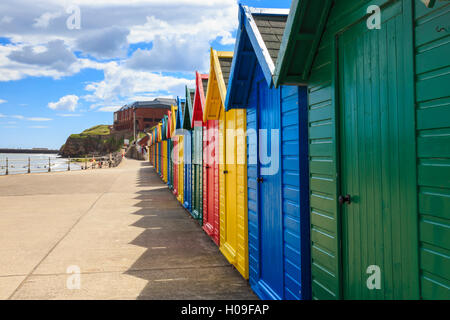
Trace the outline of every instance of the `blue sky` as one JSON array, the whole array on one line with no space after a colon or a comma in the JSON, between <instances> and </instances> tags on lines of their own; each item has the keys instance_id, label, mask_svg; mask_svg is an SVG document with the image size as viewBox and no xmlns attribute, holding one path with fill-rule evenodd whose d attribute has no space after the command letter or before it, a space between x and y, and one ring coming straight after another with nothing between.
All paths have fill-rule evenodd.
<instances>
[{"instance_id":1,"label":"blue sky","mask_svg":"<svg viewBox=\"0 0 450 320\"><path fill-rule=\"evenodd\" d=\"M112 124L114 110L123 105L138 100L150 100L158 96L171 97L182 95L185 84L193 85L194 71L208 72L209 64L209 50L211 46L218 50L233 50L237 24L237 2L233 0L129 0L80 0L66 1L64 5L58 0L44 0L37 2L26 0L3 0L0 4L0 148L29 148L36 147L59 148L71 133L78 133L96 124ZM241 0L241 4L264 8L289 8L292 0ZM76 25L76 20L71 19L77 7L80 11L80 29L67 27L68 22ZM28 10L16 10L21 7Z\"/></svg>"}]
</instances>

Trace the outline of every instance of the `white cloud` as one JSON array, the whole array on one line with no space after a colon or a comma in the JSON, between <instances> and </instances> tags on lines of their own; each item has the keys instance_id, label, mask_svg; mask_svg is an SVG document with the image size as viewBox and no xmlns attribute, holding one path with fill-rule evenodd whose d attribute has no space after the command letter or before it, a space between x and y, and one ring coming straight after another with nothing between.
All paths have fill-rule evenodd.
<instances>
[{"instance_id":1,"label":"white cloud","mask_svg":"<svg viewBox=\"0 0 450 320\"><path fill-rule=\"evenodd\" d=\"M76 110L78 103L79 97L75 95L67 95L63 97L57 102L50 102L48 105L49 108L53 110L65 110L74 112Z\"/></svg>"},{"instance_id":2,"label":"white cloud","mask_svg":"<svg viewBox=\"0 0 450 320\"><path fill-rule=\"evenodd\" d=\"M131 96L128 102L141 101L151 101L155 99L156 98L165 98L174 99L177 97L174 95L155 94L143 94L139 95ZM189 83L191 83L190 81Z\"/></svg>"},{"instance_id":3,"label":"white cloud","mask_svg":"<svg viewBox=\"0 0 450 320\"><path fill-rule=\"evenodd\" d=\"M44 122L50 121L54 120L50 118L34 117L30 117L25 119L28 121L39 122Z\"/></svg>"},{"instance_id":4,"label":"white cloud","mask_svg":"<svg viewBox=\"0 0 450 320\"><path fill-rule=\"evenodd\" d=\"M218 37L222 37L222 44L233 44L231 34L236 28L238 24L238 8L237 1L233 0L199 1L179 1L173 1L173 6L166 5L166 13L156 10L154 14L150 14L146 16L146 23L139 25L134 25L131 29L128 39L130 43L148 42L154 40L158 37L162 37L173 38L173 36L179 36L180 38L191 37L195 37L197 42L212 41Z\"/></svg>"},{"instance_id":5,"label":"white cloud","mask_svg":"<svg viewBox=\"0 0 450 320\"><path fill-rule=\"evenodd\" d=\"M12 17L8 16L3 16L0 20L0 24L7 24L11 23L14 19Z\"/></svg>"},{"instance_id":6,"label":"white cloud","mask_svg":"<svg viewBox=\"0 0 450 320\"><path fill-rule=\"evenodd\" d=\"M27 117L20 115L17 114L8 116L9 115L0 114L0 118L10 118L20 120L30 121L35 122L44 122L51 121L54 120L49 118L35 117ZM14 121L8 121L8 124L15 124L18 122Z\"/></svg>"},{"instance_id":7,"label":"white cloud","mask_svg":"<svg viewBox=\"0 0 450 320\"><path fill-rule=\"evenodd\" d=\"M186 71L193 72L197 70L206 71L208 67L209 49L212 41L219 39L222 45L233 45L235 41L231 33L236 29L238 22L238 9L236 1L226 0L216 4L216 10L211 10L209 6L192 8L195 14L189 19L191 13L187 13L183 7L173 9L177 19L169 19L164 16L147 16L145 24L132 27L128 39L129 43L150 42L154 43L151 50L138 49L127 62L128 67L139 70L160 71Z\"/></svg>"},{"instance_id":8,"label":"white cloud","mask_svg":"<svg viewBox=\"0 0 450 320\"><path fill-rule=\"evenodd\" d=\"M78 39L77 47L85 53L91 54L98 58L117 58L126 56L128 46L127 37L129 31L127 28L114 26L109 28L94 31L84 37Z\"/></svg>"},{"instance_id":9,"label":"white cloud","mask_svg":"<svg viewBox=\"0 0 450 320\"><path fill-rule=\"evenodd\" d=\"M27 0L3 0L0 5L0 10L4 15L17 20L14 24L9 24L2 28L2 36L9 38L16 44L36 46L56 40L62 40L73 51L79 50L84 54L92 54L98 57L110 57L116 53L122 54L127 41L132 44L143 42L148 43L158 38L171 40L175 36L196 40L187 44L185 50L189 53L191 44L202 48L206 51L213 40L219 39L222 44L233 44L232 32L236 29L238 21L238 9L236 0L211 0L207 1L199 0L132 0L125 3L121 0L113 1L70 1L71 4L80 5L81 15L81 30L69 30L65 24L70 15L66 11L65 3L57 0L41 0L31 3ZM27 7L26 11L16 9L19 7ZM198 62L204 57L198 56Z\"/></svg>"},{"instance_id":10,"label":"white cloud","mask_svg":"<svg viewBox=\"0 0 450 320\"><path fill-rule=\"evenodd\" d=\"M0 99L0 104L3 104L7 102L6 100Z\"/></svg>"},{"instance_id":11,"label":"white cloud","mask_svg":"<svg viewBox=\"0 0 450 320\"><path fill-rule=\"evenodd\" d=\"M184 95L184 85L194 86L194 71L207 72L209 60L209 49L213 41L218 41L225 46L234 44L233 33L238 23L238 8L236 0L132 0L125 2L121 0L71 0L70 4L79 5L81 10L81 30L69 30L66 26L66 20L71 15L66 12L65 2L58 0L41 0L33 2L26 0L2 0L0 4L0 11L4 17L10 17L15 23L7 23L0 17L2 36L10 39L11 43L0 46L0 81L12 81L32 77L49 77L56 79L73 75L87 68L104 71L104 80L90 83L85 87L87 94L82 98L92 103L92 109L98 110L127 103L139 98ZM63 100L49 103L48 107L57 110L67 110L72 112L77 109L78 100ZM130 44L151 49L139 49L127 58ZM159 72L177 72L176 76ZM191 75L180 75L178 72L185 72ZM25 6L28 10L16 10Z\"/></svg>"},{"instance_id":12,"label":"white cloud","mask_svg":"<svg viewBox=\"0 0 450 320\"><path fill-rule=\"evenodd\" d=\"M79 117L83 115L80 114L58 114L59 117Z\"/></svg>"},{"instance_id":13,"label":"white cloud","mask_svg":"<svg viewBox=\"0 0 450 320\"><path fill-rule=\"evenodd\" d=\"M27 128L36 129L44 129L49 127L47 126L30 126Z\"/></svg>"},{"instance_id":14,"label":"white cloud","mask_svg":"<svg viewBox=\"0 0 450 320\"><path fill-rule=\"evenodd\" d=\"M154 41L154 47L150 50L144 50L138 49L127 62L127 66L132 69L143 70L169 72L193 72L196 70L206 70L209 63L208 42L196 41L193 39L175 36L171 39L158 37ZM187 44L193 42L189 45Z\"/></svg>"},{"instance_id":15,"label":"white cloud","mask_svg":"<svg viewBox=\"0 0 450 320\"><path fill-rule=\"evenodd\" d=\"M35 24L34 22L33 27L38 28L47 28L52 20L53 20L61 16L62 14L62 12L58 11L60 12L46 12L39 17L40 18L35 19Z\"/></svg>"},{"instance_id":16,"label":"white cloud","mask_svg":"<svg viewBox=\"0 0 450 320\"><path fill-rule=\"evenodd\" d=\"M55 40L47 43L43 50L34 50L36 47L29 46L25 46L21 49L12 51L8 56L9 59L22 64L35 65L43 67L47 67L59 71L66 71L77 60L73 53L68 49L63 40Z\"/></svg>"},{"instance_id":17,"label":"white cloud","mask_svg":"<svg viewBox=\"0 0 450 320\"><path fill-rule=\"evenodd\" d=\"M50 118L38 117L26 117L22 115L9 115L11 116L4 115L0 115L0 117L6 118L7 117L20 120L23 120L35 122L42 122L51 121L54 120ZM13 123L11 120L9 123ZM15 121L14 123L16 123Z\"/></svg>"},{"instance_id":18,"label":"white cloud","mask_svg":"<svg viewBox=\"0 0 450 320\"><path fill-rule=\"evenodd\" d=\"M102 107L98 109L98 111L103 112L114 112L120 109L123 106L110 106L106 107Z\"/></svg>"},{"instance_id":19,"label":"white cloud","mask_svg":"<svg viewBox=\"0 0 450 320\"><path fill-rule=\"evenodd\" d=\"M54 79L60 79L61 77L74 75L83 69L90 68L92 69L103 70L105 63L98 62L87 59L76 59L71 65L65 65L63 57L56 60L50 59L48 61L50 65L45 66L42 55L49 55L49 53L37 52L36 47L33 47L32 55L41 55L33 62L28 54L19 58L25 58L28 63L24 63L12 60L8 57L14 52L23 52L24 45L11 45L0 46L0 82L5 81L9 81L20 80L27 77L51 77ZM59 67L59 71L51 66ZM40 63L35 63L39 61L35 61L40 59Z\"/></svg>"},{"instance_id":20,"label":"white cloud","mask_svg":"<svg viewBox=\"0 0 450 320\"><path fill-rule=\"evenodd\" d=\"M169 75L164 75L160 73L149 72L132 70L115 62L110 62L104 71L104 81L91 83L86 86L84 90L92 92L92 93L83 97L86 101L95 102L91 109L104 106L105 104L110 105L122 105L130 101L133 97L142 96L154 97L159 96L178 95L182 95L185 91L185 85L193 86L195 82L193 79L182 78Z\"/></svg>"}]
</instances>

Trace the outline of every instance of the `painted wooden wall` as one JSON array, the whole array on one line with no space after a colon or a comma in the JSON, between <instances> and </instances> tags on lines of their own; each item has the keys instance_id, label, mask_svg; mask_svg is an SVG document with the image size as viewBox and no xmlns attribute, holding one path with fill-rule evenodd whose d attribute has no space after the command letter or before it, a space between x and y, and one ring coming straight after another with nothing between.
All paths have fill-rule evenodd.
<instances>
[{"instance_id":1,"label":"painted wooden wall","mask_svg":"<svg viewBox=\"0 0 450 320\"><path fill-rule=\"evenodd\" d=\"M392 299L449 297L449 242L442 239L448 239L449 221L448 210L449 162L447 131L449 126L447 119L448 91L444 83L448 83L448 35L436 28L448 20L449 5L437 2L435 9L429 9L420 1L399 1L395 2L377 1L335 1L312 68L308 89L309 94L310 182L311 187L312 287L313 298L330 299L348 297L349 292L363 298ZM372 125L372 136L385 135L387 148L380 150L382 168L391 172L384 181L389 184L380 188L375 177L368 173L363 179L374 179L373 190L365 190L355 205L341 208L337 202L344 180L338 179L347 169L346 155L354 151L340 139L348 134L345 128L353 127L355 137L362 133L360 126L344 115L341 103L351 100L351 91L347 90L339 96L338 83L367 93L365 107L389 106L388 110L379 112L388 118L376 118L376 113L368 108L360 122ZM373 258L361 245L359 253L349 252L346 243L350 240L348 230L358 222L348 220L357 211L358 202L371 195L376 196L383 192L385 210L393 211L392 220L379 223L382 215L373 215L374 220L359 222L365 236L375 238L380 233L395 240L384 239L383 252L376 248L378 258ZM383 265L383 282L394 284L393 289L371 292L365 288L352 286L346 260L350 256L360 260L362 266L376 260ZM382 28L366 36L365 11L370 4L382 5ZM355 37L351 41L351 30L345 26L356 21L361 16L360 29L353 23ZM335 55L336 35L341 39L339 56ZM364 279L367 275L364 268L352 271ZM363 78L378 68L377 78ZM415 90L416 114L411 113ZM392 260L379 261L392 251ZM377 125L378 120L388 126L382 130ZM379 95L369 95L375 88L379 88ZM374 152L373 160L367 159L364 165L370 165L376 157ZM359 77L358 71L364 68L370 68ZM356 57L353 64L346 64L345 59L351 60ZM413 57L415 53L415 76L411 73L414 69ZM336 65L346 68L338 73ZM414 195L417 180L418 199ZM358 76L352 81L352 71ZM411 20L414 15L414 28Z\"/></svg>"},{"instance_id":2,"label":"painted wooden wall","mask_svg":"<svg viewBox=\"0 0 450 320\"><path fill-rule=\"evenodd\" d=\"M167 140L163 140L162 143L162 172L163 180L166 184L168 181L168 161L167 157L168 151L168 147Z\"/></svg>"},{"instance_id":3,"label":"painted wooden wall","mask_svg":"<svg viewBox=\"0 0 450 320\"><path fill-rule=\"evenodd\" d=\"M236 268L244 278L248 279L248 228L247 205L247 174L245 133L246 131L246 111L242 109L240 110L231 110L226 113L222 103L219 116L219 182L220 198L219 202L220 212L220 250L225 256ZM226 133L235 132L235 136Z\"/></svg>"},{"instance_id":4,"label":"painted wooden wall","mask_svg":"<svg viewBox=\"0 0 450 320\"><path fill-rule=\"evenodd\" d=\"M183 150L184 158L183 163L184 161L184 188L183 186L184 201L183 205L190 213L192 209L192 130L188 130L189 134L184 135L183 139L184 145Z\"/></svg>"},{"instance_id":5,"label":"painted wooden wall","mask_svg":"<svg viewBox=\"0 0 450 320\"><path fill-rule=\"evenodd\" d=\"M420 272L421 298L426 299L450 299L450 90L450 31L449 27L450 15L450 3L441 2L437 1L433 9L426 8L420 1L415 1L415 46L416 102L417 168L418 175L417 188L418 192Z\"/></svg>"},{"instance_id":6,"label":"painted wooden wall","mask_svg":"<svg viewBox=\"0 0 450 320\"><path fill-rule=\"evenodd\" d=\"M218 144L218 120L206 120L206 126L203 131L203 183L203 228L208 235L212 238L214 242L218 245L220 244L220 226L219 203L219 164L218 157L219 153Z\"/></svg>"},{"instance_id":7,"label":"painted wooden wall","mask_svg":"<svg viewBox=\"0 0 450 320\"><path fill-rule=\"evenodd\" d=\"M192 213L193 217L203 224L203 180L202 176L203 166L203 153L202 144L203 126L195 126L192 132L192 175L191 179L192 183Z\"/></svg>"},{"instance_id":8,"label":"painted wooden wall","mask_svg":"<svg viewBox=\"0 0 450 320\"><path fill-rule=\"evenodd\" d=\"M250 284L262 299L282 299L297 300L310 298L310 259L308 170L307 143L307 100L305 87L289 86L283 86L278 89L269 89L261 69L257 66L251 87L249 103L247 110L247 130L259 130L259 113L264 112L276 122L275 128L280 131L280 140L279 169L274 175L268 176L261 175L259 165L254 163L255 157L258 153L258 145L255 138L247 138L248 180L249 267L250 271ZM261 252L262 241L272 241L280 244L275 257ZM271 203L280 207L272 212L273 216L264 218L266 222L262 221L260 210L261 203ZM261 176L264 180L263 184L270 184L274 190L268 194L262 194L257 180ZM280 266L278 273L273 270L271 275L261 275L262 268L266 270L276 263ZM266 290L269 280L274 287ZM268 225L263 225L271 219L275 220ZM264 285L260 285L259 280L265 281ZM258 95L266 97L264 101ZM267 106L262 110L263 103Z\"/></svg>"}]
</instances>

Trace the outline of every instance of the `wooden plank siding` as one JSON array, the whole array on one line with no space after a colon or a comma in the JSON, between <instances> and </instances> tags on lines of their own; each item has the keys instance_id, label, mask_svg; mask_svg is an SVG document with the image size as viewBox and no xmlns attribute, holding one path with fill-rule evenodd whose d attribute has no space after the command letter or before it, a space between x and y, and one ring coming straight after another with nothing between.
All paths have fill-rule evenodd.
<instances>
[{"instance_id":1,"label":"wooden plank siding","mask_svg":"<svg viewBox=\"0 0 450 320\"><path fill-rule=\"evenodd\" d=\"M418 200L419 220L419 240L421 299L450 299L450 148L450 30L444 31L438 28L449 26L450 16L450 3L437 2L433 9L428 9L419 1L415 1L415 24L414 28L415 36L415 51L417 142Z\"/></svg>"}]
</instances>

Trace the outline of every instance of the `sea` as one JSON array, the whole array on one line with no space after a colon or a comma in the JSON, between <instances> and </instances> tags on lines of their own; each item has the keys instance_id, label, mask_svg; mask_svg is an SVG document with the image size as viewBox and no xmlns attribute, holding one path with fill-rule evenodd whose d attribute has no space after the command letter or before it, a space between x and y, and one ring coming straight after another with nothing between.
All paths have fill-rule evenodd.
<instances>
[{"instance_id":1,"label":"sea","mask_svg":"<svg viewBox=\"0 0 450 320\"><path fill-rule=\"evenodd\" d=\"M6 160L8 159L8 175L19 174L24 174L28 173L28 159L30 159L30 165L31 173L39 173L48 172L49 164L49 158L50 160L50 168L52 172L68 171L68 159L62 158L56 154L36 154L14 153L0 153L0 175L6 175ZM71 163L70 166L70 170L82 170L81 164Z\"/></svg>"}]
</instances>

